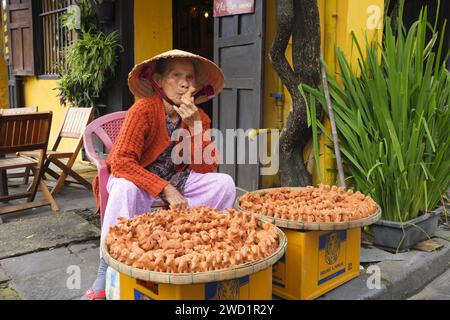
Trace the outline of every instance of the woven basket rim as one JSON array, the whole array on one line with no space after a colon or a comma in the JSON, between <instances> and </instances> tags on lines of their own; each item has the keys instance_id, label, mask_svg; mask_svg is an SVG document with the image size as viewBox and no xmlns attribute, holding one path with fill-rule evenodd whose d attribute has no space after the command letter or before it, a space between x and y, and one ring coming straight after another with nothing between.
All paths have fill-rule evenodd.
<instances>
[{"instance_id":1,"label":"woven basket rim","mask_svg":"<svg viewBox=\"0 0 450 320\"><path fill-rule=\"evenodd\" d=\"M234 207L238 210L251 214L264 221L273 223L278 227L289 229L298 230L320 231L339 230L343 230L362 227L372 224L379 220L381 217L382 212L381 208L377 203L377 209L375 213L362 219L345 222L334 222L322 223L314 222L310 223L306 222L290 220L272 217L259 213L250 211L241 207L240 204L240 200L245 194L236 199ZM281 189L288 189L293 190L304 189L307 187L280 187L278 188L272 188L256 190L248 193L252 193L263 194Z\"/></svg>"},{"instance_id":2,"label":"woven basket rim","mask_svg":"<svg viewBox=\"0 0 450 320\"><path fill-rule=\"evenodd\" d=\"M278 235L278 249L268 257L258 261L250 262L236 266L236 267L205 272L195 273L167 273L144 270L129 266L113 258L108 252L105 240L101 245L101 250L103 258L107 264L118 272L137 279L158 283L180 285L198 284L236 279L253 274L272 266L285 254L287 246L287 239L285 234L280 228L276 227ZM258 220L259 225L268 221Z\"/></svg>"}]
</instances>

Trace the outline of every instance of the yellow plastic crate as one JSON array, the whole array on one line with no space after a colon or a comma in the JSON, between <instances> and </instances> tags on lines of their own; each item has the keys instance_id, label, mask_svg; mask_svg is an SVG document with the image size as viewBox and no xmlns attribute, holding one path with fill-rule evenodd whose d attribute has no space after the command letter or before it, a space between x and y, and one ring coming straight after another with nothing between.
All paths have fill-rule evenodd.
<instances>
[{"instance_id":1,"label":"yellow plastic crate","mask_svg":"<svg viewBox=\"0 0 450 320\"><path fill-rule=\"evenodd\" d=\"M251 275L238 279L201 284L187 285L181 285L161 284L132 278L122 273L120 275L120 288L121 300L272 300L272 267L270 267Z\"/></svg>"},{"instance_id":2,"label":"yellow plastic crate","mask_svg":"<svg viewBox=\"0 0 450 320\"><path fill-rule=\"evenodd\" d=\"M288 245L285 255L273 266L273 294L282 298L292 300L305 300L314 299L324 294L359 275L360 249L360 242L361 228L355 228L346 230L328 231L300 231L281 228L287 237Z\"/></svg>"}]
</instances>

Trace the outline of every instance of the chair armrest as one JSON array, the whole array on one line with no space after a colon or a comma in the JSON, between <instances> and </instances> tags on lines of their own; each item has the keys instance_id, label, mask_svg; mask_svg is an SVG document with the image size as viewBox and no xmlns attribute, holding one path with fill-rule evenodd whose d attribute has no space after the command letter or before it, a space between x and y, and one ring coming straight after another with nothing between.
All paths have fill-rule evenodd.
<instances>
[{"instance_id":1,"label":"chair armrest","mask_svg":"<svg viewBox=\"0 0 450 320\"><path fill-rule=\"evenodd\" d=\"M93 139L93 135L91 125L87 126L83 134L83 142L84 148L86 155L90 161L94 163L99 167L97 164L97 160L101 159L98 155L94 147Z\"/></svg>"},{"instance_id":2,"label":"chair armrest","mask_svg":"<svg viewBox=\"0 0 450 320\"><path fill-rule=\"evenodd\" d=\"M95 163L97 167L98 176L99 182L99 204L101 216L101 220L102 222L104 216L109 195L107 189L107 185L110 174L105 160L103 159L95 159Z\"/></svg>"}]
</instances>

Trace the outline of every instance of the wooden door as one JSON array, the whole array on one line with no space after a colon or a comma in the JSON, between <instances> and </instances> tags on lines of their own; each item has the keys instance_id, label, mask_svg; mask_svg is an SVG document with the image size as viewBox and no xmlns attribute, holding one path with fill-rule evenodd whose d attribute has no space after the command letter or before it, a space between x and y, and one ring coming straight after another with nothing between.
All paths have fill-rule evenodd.
<instances>
[{"instance_id":1,"label":"wooden door","mask_svg":"<svg viewBox=\"0 0 450 320\"><path fill-rule=\"evenodd\" d=\"M226 129L241 129L245 130L261 128L262 124L264 61L264 50L265 0L255 0L255 13L214 18L214 61L223 69L225 76L225 87L223 91L213 104L213 127L219 129L225 138ZM218 172L227 173L233 177L238 187L248 190L254 190L260 188L259 164L248 164L248 137L245 146L234 143L234 156L235 160L233 164L221 164ZM237 164L238 153L245 150L246 164ZM224 145L222 151L224 162L226 158L226 143L232 143L224 140Z\"/></svg>"}]
</instances>

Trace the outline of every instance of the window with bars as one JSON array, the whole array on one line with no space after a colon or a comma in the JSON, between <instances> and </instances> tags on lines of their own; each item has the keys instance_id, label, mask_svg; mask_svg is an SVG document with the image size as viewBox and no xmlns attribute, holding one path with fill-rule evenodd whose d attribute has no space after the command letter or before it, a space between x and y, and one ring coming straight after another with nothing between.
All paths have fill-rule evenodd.
<instances>
[{"instance_id":1,"label":"window with bars","mask_svg":"<svg viewBox=\"0 0 450 320\"><path fill-rule=\"evenodd\" d=\"M39 17L41 29L40 39L41 52L42 56L40 70L40 76L56 77L55 78L59 76L59 68L65 64L64 49L70 45L75 40L77 36L75 31L70 31L62 24L61 19L62 15L66 13L69 7L74 1L72 0L40 0L40 12Z\"/></svg>"}]
</instances>

